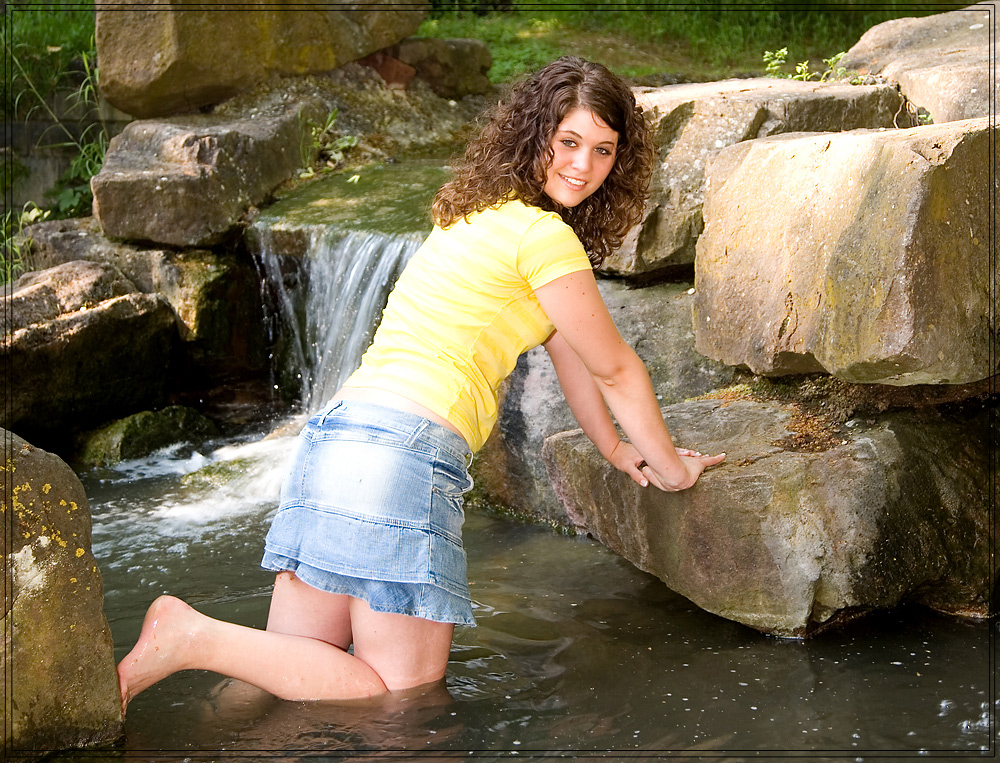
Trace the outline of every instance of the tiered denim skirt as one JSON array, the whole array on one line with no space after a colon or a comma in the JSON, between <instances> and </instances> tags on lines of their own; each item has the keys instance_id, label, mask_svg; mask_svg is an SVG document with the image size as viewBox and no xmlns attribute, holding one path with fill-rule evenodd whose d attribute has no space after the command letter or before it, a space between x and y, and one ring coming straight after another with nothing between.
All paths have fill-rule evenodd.
<instances>
[{"instance_id":1,"label":"tiered denim skirt","mask_svg":"<svg viewBox=\"0 0 1000 763\"><path fill-rule=\"evenodd\" d=\"M374 611L408 615L440 622L474 625L467 576L466 555L462 545L463 496L473 486L468 470L472 455L463 437L420 416L383 406L351 400L337 400L311 418L301 433L290 471L283 484L280 504L266 538L262 567L275 571L290 571L309 586L329 592L349 595L366 601Z\"/></svg>"}]
</instances>

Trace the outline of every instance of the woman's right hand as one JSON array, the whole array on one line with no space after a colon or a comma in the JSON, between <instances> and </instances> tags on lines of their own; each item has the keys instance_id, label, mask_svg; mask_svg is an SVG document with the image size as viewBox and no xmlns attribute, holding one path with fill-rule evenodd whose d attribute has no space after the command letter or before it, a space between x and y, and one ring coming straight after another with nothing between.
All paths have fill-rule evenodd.
<instances>
[{"instance_id":1,"label":"woman's right hand","mask_svg":"<svg viewBox=\"0 0 1000 763\"><path fill-rule=\"evenodd\" d=\"M648 464L643 465L640 471L650 484L665 492L677 492L693 486L705 469L723 461L726 456L725 452L714 456L694 455L685 455L688 451L678 451L679 459L685 471L683 474L667 474L659 472Z\"/></svg>"}]
</instances>

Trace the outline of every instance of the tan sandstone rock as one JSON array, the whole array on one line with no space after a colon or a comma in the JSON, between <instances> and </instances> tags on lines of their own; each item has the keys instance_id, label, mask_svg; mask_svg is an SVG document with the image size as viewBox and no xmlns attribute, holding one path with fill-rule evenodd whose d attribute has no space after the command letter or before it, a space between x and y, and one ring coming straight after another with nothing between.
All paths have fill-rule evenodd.
<instances>
[{"instance_id":1,"label":"tan sandstone rock","mask_svg":"<svg viewBox=\"0 0 1000 763\"><path fill-rule=\"evenodd\" d=\"M864 127L910 126L901 96L890 86L856 86L765 78L636 89L637 101L651 118L660 159L651 184L651 195L644 218L631 232L621 248L606 260L601 271L631 277L693 263L696 242L703 228L702 207L705 195L705 168L712 157L727 146L765 136L798 131L841 131Z\"/></svg>"},{"instance_id":2,"label":"tan sandstone rock","mask_svg":"<svg viewBox=\"0 0 1000 763\"><path fill-rule=\"evenodd\" d=\"M997 60L995 46L996 3L981 3L966 8L924 17L894 19L872 27L846 54L839 64L850 70L879 75L899 84L902 91L914 104L927 110L935 123L987 116L1000 91L997 87Z\"/></svg>"},{"instance_id":3,"label":"tan sandstone rock","mask_svg":"<svg viewBox=\"0 0 1000 763\"><path fill-rule=\"evenodd\" d=\"M415 69L418 76L429 84L436 94L445 98L460 98L467 95L487 93L492 88L487 74L492 65L492 56L487 46L479 40L469 39L407 38L391 49L398 58Z\"/></svg>"},{"instance_id":4,"label":"tan sandstone rock","mask_svg":"<svg viewBox=\"0 0 1000 763\"><path fill-rule=\"evenodd\" d=\"M843 134L778 136L738 145L720 153L709 169L704 232L698 243L694 321L697 350L710 357L766 376L824 371L847 381L901 385L970 383L997 374L996 285L989 259L989 230L997 230L997 211L990 206L990 165L995 162L996 128L985 118L902 130L858 131Z\"/></svg>"},{"instance_id":5,"label":"tan sandstone rock","mask_svg":"<svg viewBox=\"0 0 1000 763\"><path fill-rule=\"evenodd\" d=\"M106 236L180 247L198 247L221 243L251 205L260 204L279 185L303 165L303 150L310 120L322 122L328 110L315 98L292 103L277 92L254 105L246 105L242 112L222 115L192 115L167 119L134 121L110 142L102 170L91 179L94 214Z\"/></svg>"},{"instance_id":6,"label":"tan sandstone rock","mask_svg":"<svg viewBox=\"0 0 1000 763\"><path fill-rule=\"evenodd\" d=\"M366 10L342 8L323 10L295 8L290 0L245 2L239 9L205 8L187 10L165 0L156 1L141 9L122 0L103 3L96 13L96 41L102 93L112 105L138 118L162 116L195 109L225 100L273 75L297 75L325 72L396 43L416 32L430 5L417 3L402 10L388 1L369 3Z\"/></svg>"},{"instance_id":7,"label":"tan sandstone rock","mask_svg":"<svg viewBox=\"0 0 1000 763\"><path fill-rule=\"evenodd\" d=\"M220 371L225 373L265 367L266 361L265 338L258 332L263 320L258 272L250 260L235 253L196 249L179 250L131 245L105 238L93 217L41 222L22 230L20 245L30 269L40 271L77 260L113 265L139 292L162 295L174 311L182 344L179 361L201 376L206 372Z\"/></svg>"},{"instance_id":8,"label":"tan sandstone rock","mask_svg":"<svg viewBox=\"0 0 1000 763\"><path fill-rule=\"evenodd\" d=\"M542 452L556 489L575 525L707 611L774 635L799 638L867 611L892 608L906 599L952 615L988 617L996 578L989 548L996 540L988 486L997 461L989 448L989 413L979 410L963 413L901 411L866 420L855 419L822 434L823 447L798 448L796 431L811 423L796 406L745 400L707 400L679 403L662 410L677 443L708 453L727 452L727 460L705 472L694 487L674 494L641 487L606 463L580 430L549 436Z\"/></svg>"},{"instance_id":9,"label":"tan sandstone rock","mask_svg":"<svg viewBox=\"0 0 1000 763\"><path fill-rule=\"evenodd\" d=\"M4 602L4 677L0 691L5 712L5 751L38 751L24 758L35 760L41 752L111 742L122 734L122 715L111 633L103 608L102 578L91 550L91 516L84 489L71 469L56 456L34 447L12 433L0 429L3 460L2 522L0 528L6 555L5 568L10 575Z\"/></svg>"}]
</instances>

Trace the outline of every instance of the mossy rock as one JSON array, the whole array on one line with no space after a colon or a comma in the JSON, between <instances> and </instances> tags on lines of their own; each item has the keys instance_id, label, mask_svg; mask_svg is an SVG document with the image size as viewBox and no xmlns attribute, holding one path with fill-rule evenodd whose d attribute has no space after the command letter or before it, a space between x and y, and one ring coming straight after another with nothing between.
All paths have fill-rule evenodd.
<instances>
[{"instance_id":1,"label":"mossy rock","mask_svg":"<svg viewBox=\"0 0 1000 763\"><path fill-rule=\"evenodd\" d=\"M107 466L126 460L144 457L160 449L182 442L201 442L220 433L213 422L193 409L182 406L171 406L158 411L144 411L116 421L101 428L83 435L78 442L76 461L80 466Z\"/></svg>"}]
</instances>

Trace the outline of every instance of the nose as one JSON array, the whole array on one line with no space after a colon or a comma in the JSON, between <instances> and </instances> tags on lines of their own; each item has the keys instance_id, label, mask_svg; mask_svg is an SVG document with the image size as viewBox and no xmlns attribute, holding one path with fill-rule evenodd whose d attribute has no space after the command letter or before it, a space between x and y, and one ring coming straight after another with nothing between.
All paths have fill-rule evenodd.
<instances>
[{"instance_id":1,"label":"nose","mask_svg":"<svg viewBox=\"0 0 1000 763\"><path fill-rule=\"evenodd\" d=\"M586 150L575 151L571 165L574 170L583 173L589 172L592 162L590 151Z\"/></svg>"}]
</instances>

